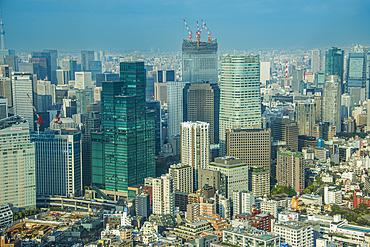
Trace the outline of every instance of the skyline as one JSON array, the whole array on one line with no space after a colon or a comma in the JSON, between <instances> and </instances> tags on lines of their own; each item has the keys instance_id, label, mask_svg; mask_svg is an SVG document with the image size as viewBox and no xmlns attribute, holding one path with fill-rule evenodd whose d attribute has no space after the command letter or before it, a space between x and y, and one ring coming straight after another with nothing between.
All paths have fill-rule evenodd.
<instances>
[{"instance_id":1,"label":"skyline","mask_svg":"<svg viewBox=\"0 0 370 247\"><path fill-rule=\"evenodd\" d=\"M212 33L212 38L217 38L221 50L245 50L265 48L311 47L334 46L347 46L353 44L369 44L370 34L365 31L370 22L370 2L361 0L356 2L338 1L312 1L305 3L288 0L279 2L268 0L257 2L232 1L228 4L221 1L188 1L181 3L166 1L121 1L115 0L105 1L99 0L91 2L84 0L77 1L65 0L63 4L55 0L42 0L34 1L18 0L17 6L11 0L3 0L0 6L2 11L5 34L5 44L7 49L22 50L40 50L46 48L71 51L84 49L101 50L131 51L138 50L146 51L154 47L155 51L177 51L181 49L182 38L189 38L183 19L185 18L195 38L196 21L204 20ZM207 32L203 29L202 40L207 40Z\"/></svg>"}]
</instances>

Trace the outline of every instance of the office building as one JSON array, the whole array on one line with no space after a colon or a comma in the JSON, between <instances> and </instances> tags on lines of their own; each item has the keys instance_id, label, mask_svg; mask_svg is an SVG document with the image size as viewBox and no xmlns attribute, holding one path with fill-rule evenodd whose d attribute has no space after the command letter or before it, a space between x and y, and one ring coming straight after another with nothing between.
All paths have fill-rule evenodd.
<instances>
[{"instance_id":1,"label":"office building","mask_svg":"<svg viewBox=\"0 0 370 247\"><path fill-rule=\"evenodd\" d=\"M91 72L75 72L75 83L74 88L77 89L85 89L92 86L91 76Z\"/></svg>"},{"instance_id":2,"label":"office building","mask_svg":"<svg viewBox=\"0 0 370 247\"><path fill-rule=\"evenodd\" d=\"M36 74L39 79L40 77L40 65L37 63L19 63L18 66L18 72L27 72L32 74Z\"/></svg>"},{"instance_id":3,"label":"office building","mask_svg":"<svg viewBox=\"0 0 370 247\"><path fill-rule=\"evenodd\" d=\"M92 81L96 81L96 75L100 73L102 73L102 65L101 61L90 61L89 64L89 70L91 73L91 79Z\"/></svg>"},{"instance_id":4,"label":"office building","mask_svg":"<svg viewBox=\"0 0 370 247\"><path fill-rule=\"evenodd\" d=\"M219 191L221 195L226 195L226 178L224 174L223 174L219 171L210 170L206 169L199 169L198 172L198 188L202 188L206 185L213 187L217 191Z\"/></svg>"},{"instance_id":5,"label":"office building","mask_svg":"<svg viewBox=\"0 0 370 247\"><path fill-rule=\"evenodd\" d=\"M82 90L76 91L76 98L77 110L77 114L85 114L87 111L87 106L92 103L94 103L94 91L91 89L86 89Z\"/></svg>"},{"instance_id":6,"label":"office building","mask_svg":"<svg viewBox=\"0 0 370 247\"><path fill-rule=\"evenodd\" d=\"M57 50L43 50L43 52L48 52L50 55L50 63L51 77L50 79L54 85L55 83L56 85L57 81L56 75L57 65L58 54Z\"/></svg>"},{"instance_id":7,"label":"office building","mask_svg":"<svg viewBox=\"0 0 370 247\"><path fill-rule=\"evenodd\" d=\"M336 127L332 125L328 122L321 122L313 126L313 137L315 137L317 139L324 139L325 141L329 141L333 139L333 138L336 134Z\"/></svg>"},{"instance_id":8,"label":"office building","mask_svg":"<svg viewBox=\"0 0 370 247\"><path fill-rule=\"evenodd\" d=\"M215 159L215 161L209 164L209 170L218 171L225 175L226 179L226 192L225 196L230 199L232 199L234 191L248 191L248 164L241 161L241 159L225 156L227 157L220 157Z\"/></svg>"},{"instance_id":9,"label":"office building","mask_svg":"<svg viewBox=\"0 0 370 247\"><path fill-rule=\"evenodd\" d=\"M153 214L161 215L165 215L168 214L173 215L174 213L174 198L173 179L169 174L165 174L160 177L152 179L153 201Z\"/></svg>"},{"instance_id":10,"label":"office building","mask_svg":"<svg viewBox=\"0 0 370 247\"><path fill-rule=\"evenodd\" d=\"M44 81L41 80L37 81L37 94L40 95L51 95L52 97L52 103L55 104L56 102L56 92L55 88L56 88L54 84L53 84L49 81Z\"/></svg>"},{"instance_id":11,"label":"office building","mask_svg":"<svg viewBox=\"0 0 370 247\"><path fill-rule=\"evenodd\" d=\"M271 80L270 79L270 73L271 75L270 70L271 70L270 67L270 62L260 62L260 82L262 85L266 85L267 81Z\"/></svg>"},{"instance_id":12,"label":"office building","mask_svg":"<svg viewBox=\"0 0 370 247\"><path fill-rule=\"evenodd\" d=\"M241 159L242 162L246 163L250 166L255 166L262 167L269 171L271 163L271 133L270 129L262 129L255 127L257 128L244 128L230 129L226 130L226 138L227 156L235 157Z\"/></svg>"},{"instance_id":13,"label":"office building","mask_svg":"<svg viewBox=\"0 0 370 247\"><path fill-rule=\"evenodd\" d=\"M292 89L294 92L303 93L304 86L304 82L303 82L306 69L302 68L297 68L297 69L293 71L292 80Z\"/></svg>"},{"instance_id":14,"label":"office building","mask_svg":"<svg viewBox=\"0 0 370 247\"><path fill-rule=\"evenodd\" d=\"M102 133L92 133L92 183L99 188L111 191L116 191L128 193L128 187L143 183L145 177L154 177L155 173L155 133L154 112L146 112L145 101L145 71L143 62L120 62L120 81L111 81L103 82L102 97L101 105L102 111Z\"/></svg>"},{"instance_id":15,"label":"office building","mask_svg":"<svg viewBox=\"0 0 370 247\"><path fill-rule=\"evenodd\" d=\"M298 126L298 134L301 135L305 135L312 136L313 125L314 126L316 122L316 105L315 103L307 102L297 102L295 106L295 121L297 122Z\"/></svg>"},{"instance_id":16,"label":"office building","mask_svg":"<svg viewBox=\"0 0 370 247\"><path fill-rule=\"evenodd\" d=\"M198 122L185 122L181 124L181 163L189 165L197 170L202 169L207 169L209 162L209 150L210 146L209 135L209 123L207 123L196 121Z\"/></svg>"},{"instance_id":17,"label":"office building","mask_svg":"<svg viewBox=\"0 0 370 247\"><path fill-rule=\"evenodd\" d=\"M91 186L92 178L92 148L91 135L93 132L97 132L101 131L101 116L100 112L94 111L90 111L85 113L85 132L82 138L82 166L83 176L82 178L83 186Z\"/></svg>"},{"instance_id":18,"label":"office building","mask_svg":"<svg viewBox=\"0 0 370 247\"><path fill-rule=\"evenodd\" d=\"M163 105L167 104L167 83L154 83L154 96L155 100L157 100L161 102L161 105Z\"/></svg>"},{"instance_id":19,"label":"office building","mask_svg":"<svg viewBox=\"0 0 370 247\"><path fill-rule=\"evenodd\" d=\"M220 93L218 85L215 83L193 83L191 84L187 84L184 89L184 107L183 114L184 121L198 121L205 122L210 124L210 144L219 143L219 103Z\"/></svg>"},{"instance_id":20,"label":"office building","mask_svg":"<svg viewBox=\"0 0 370 247\"><path fill-rule=\"evenodd\" d=\"M232 229L224 230L223 233L223 239L224 243L218 243L212 244L209 246L214 247L235 246L249 247L266 246L277 247L281 246L280 236L276 234L268 232L255 229L246 229L244 230L236 229Z\"/></svg>"},{"instance_id":21,"label":"office building","mask_svg":"<svg viewBox=\"0 0 370 247\"><path fill-rule=\"evenodd\" d=\"M187 193L192 193L194 185L193 180L193 167L183 164L179 163L181 164L174 164L170 166L169 171L170 176L173 178L173 187L174 191L179 191Z\"/></svg>"},{"instance_id":22,"label":"office building","mask_svg":"<svg viewBox=\"0 0 370 247\"><path fill-rule=\"evenodd\" d=\"M81 53L81 70L84 71L90 71L90 65L89 67L90 61L94 61L94 51L82 50Z\"/></svg>"},{"instance_id":23,"label":"office building","mask_svg":"<svg viewBox=\"0 0 370 247\"><path fill-rule=\"evenodd\" d=\"M13 72L12 80L12 84L13 104L14 114L25 118L29 124L29 128L30 132L34 132L34 112L33 107L30 102L30 98L35 103L37 98L35 93L37 89L35 76L29 73ZM27 93L30 97L28 99Z\"/></svg>"},{"instance_id":24,"label":"office building","mask_svg":"<svg viewBox=\"0 0 370 247\"><path fill-rule=\"evenodd\" d=\"M184 105L183 98L183 90L185 86L188 83L184 82L167 82L167 99L168 121L168 137L176 136L180 136L180 126L183 121L183 103ZM160 103L163 104L163 102Z\"/></svg>"},{"instance_id":25,"label":"office building","mask_svg":"<svg viewBox=\"0 0 370 247\"><path fill-rule=\"evenodd\" d=\"M248 213L251 214L253 205L255 205L255 196L253 192L243 191L242 191L237 190L233 191L233 198L232 196L233 204L233 216L244 213Z\"/></svg>"},{"instance_id":26,"label":"office building","mask_svg":"<svg viewBox=\"0 0 370 247\"><path fill-rule=\"evenodd\" d=\"M313 49L311 53L311 67L313 74L315 74L319 71L321 70L321 51L318 49Z\"/></svg>"},{"instance_id":27,"label":"office building","mask_svg":"<svg viewBox=\"0 0 370 247\"><path fill-rule=\"evenodd\" d=\"M117 73L97 73L95 76L96 81L95 82L96 87L102 87L102 82L105 81L119 81L119 74Z\"/></svg>"},{"instance_id":28,"label":"office building","mask_svg":"<svg viewBox=\"0 0 370 247\"><path fill-rule=\"evenodd\" d=\"M51 56L50 52L44 51L40 52L32 52L31 54L31 58L29 58L29 63L38 63L39 65L40 77L37 77L38 80L49 80L54 84L58 83L56 81L52 81L51 68Z\"/></svg>"},{"instance_id":29,"label":"office building","mask_svg":"<svg viewBox=\"0 0 370 247\"><path fill-rule=\"evenodd\" d=\"M366 88L368 93L369 88L368 84L369 84L366 65L367 67L367 59L368 55L365 53L349 53L347 62L346 71L346 85L345 83L346 88L345 92L349 93L350 92L350 88L354 87L357 88ZM368 97L369 94L365 95Z\"/></svg>"},{"instance_id":30,"label":"office building","mask_svg":"<svg viewBox=\"0 0 370 247\"><path fill-rule=\"evenodd\" d=\"M286 244L289 246L293 247L310 246L314 246L314 239L313 226L295 222L285 222L283 223L279 223L274 225L273 232L281 237L281 240L282 244Z\"/></svg>"},{"instance_id":31,"label":"office building","mask_svg":"<svg viewBox=\"0 0 370 247\"><path fill-rule=\"evenodd\" d=\"M7 103L9 107L12 107L13 105L12 84L12 68L7 65L0 65L0 97L6 98L8 102Z\"/></svg>"},{"instance_id":32,"label":"office building","mask_svg":"<svg viewBox=\"0 0 370 247\"><path fill-rule=\"evenodd\" d=\"M70 71L68 70L57 69L56 72L57 84L60 85L68 85L70 78Z\"/></svg>"},{"instance_id":33,"label":"office building","mask_svg":"<svg viewBox=\"0 0 370 247\"><path fill-rule=\"evenodd\" d=\"M0 97L0 119L7 118L8 116L8 100L5 98Z\"/></svg>"},{"instance_id":34,"label":"office building","mask_svg":"<svg viewBox=\"0 0 370 247\"><path fill-rule=\"evenodd\" d=\"M67 196L80 196L82 193L82 170L81 133L74 131L67 132L65 131L53 131L49 132L43 132L31 134L31 142L35 143L36 184L36 194L39 195L50 196L54 195Z\"/></svg>"},{"instance_id":35,"label":"office building","mask_svg":"<svg viewBox=\"0 0 370 247\"><path fill-rule=\"evenodd\" d=\"M249 169L249 174L248 178L249 186L249 191L251 191L254 193L255 197L259 198L270 195L270 171L267 169L262 168L264 167L254 166L250 166Z\"/></svg>"},{"instance_id":36,"label":"office building","mask_svg":"<svg viewBox=\"0 0 370 247\"><path fill-rule=\"evenodd\" d=\"M182 48L182 81L185 82L195 83L196 82L205 82L218 83L218 57L217 53L218 47L217 39L213 39L208 42L202 41L197 44L197 41L187 40L183 39Z\"/></svg>"},{"instance_id":37,"label":"office building","mask_svg":"<svg viewBox=\"0 0 370 247\"><path fill-rule=\"evenodd\" d=\"M316 73L315 74L315 81L314 79L316 90L317 92L322 91L322 90L324 86L325 77L325 73L321 71L320 71Z\"/></svg>"},{"instance_id":38,"label":"office building","mask_svg":"<svg viewBox=\"0 0 370 247\"><path fill-rule=\"evenodd\" d=\"M301 152L283 151L278 151L277 163L276 174L277 183L280 185L290 186L297 192L301 186L301 190L304 190L305 186L304 158Z\"/></svg>"},{"instance_id":39,"label":"office building","mask_svg":"<svg viewBox=\"0 0 370 247\"><path fill-rule=\"evenodd\" d=\"M175 81L175 71L173 70L156 70L158 71L153 71L153 75L154 83L162 83L171 81Z\"/></svg>"},{"instance_id":40,"label":"office building","mask_svg":"<svg viewBox=\"0 0 370 247\"><path fill-rule=\"evenodd\" d=\"M341 132L341 84L340 77L335 75L330 75L325 78L325 82L323 91L322 112L322 122L328 122L332 125L336 127L336 132Z\"/></svg>"},{"instance_id":41,"label":"office building","mask_svg":"<svg viewBox=\"0 0 370 247\"><path fill-rule=\"evenodd\" d=\"M340 85L341 91L342 93L344 91L343 84L344 64L344 51L335 47L333 47L333 48L327 51L326 50L325 63L325 77L329 75L337 75L339 78Z\"/></svg>"},{"instance_id":42,"label":"office building","mask_svg":"<svg viewBox=\"0 0 370 247\"><path fill-rule=\"evenodd\" d=\"M161 105L160 101L152 100L148 101L146 101L146 109L149 111L154 111L155 117L155 154L158 155L161 151L161 147L163 146L164 142L162 136L162 122Z\"/></svg>"},{"instance_id":43,"label":"office building","mask_svg":"<svg viewBox=\"0 0 370 247\"><path fill-rule=\"evenodd\" d=\"M291 120L287 118L275 118L271 123L271 127L272 139L275 141L282 141L286 142L286 145L293 151L297 151L298 149L298 127L297 123L296 123Z\"/></svg>"},{"instance_id":44,"label":"office building","mask_svg":"<svg viewBox=\"0 0 370 247\"><path fill-rule=\"evenodd\" d=\"M144 217L144 220L148 220L151 213L150 206L150 196L147 194L143 194L143 193L141 194L136 196L135 201L135 206L136 216L139 216Z\"/></svg>"},{"instance_id":45,"label":"office building","mask_svg":"<svg viewBox=\"0 0 370 247\"><path fill-rule=\"evenodd\" d=\"M75 73L77 70L77 61L69 59L59 59L58 58L57 63L58 68L59 68L64 71L68 71L69 73L69 80L75 80Z\"/></svg>"},{"instance_id":46,"label":"office building","mask_svg":"<svg viewBox=\"0 0 370 247\"><path fill-rule=\"evenodd\" d=\"M35 165L35 145L30 142L30 133L29 124L25 119L18 116L14 116L0 120L0 171L2 175L0 186L0 205L11 204L20 211L27 209L34 209L36 206L36 186L35 182L36 178Z\"/></svg>"},{"instance_id":47,"label":"office building","mask_svg":"<svg viewBox=\"0 0 370 247\"><path fill-rule=\"evenodd\" d=\"M219 132L220 154L222 156L226 155L226 130L231 129L237 126L244 127L249 127L255 125L261 126L261 110L260 89L259 56L247 55L227 55L222 57L220 87L220 116L219 120L220 124Z\"/></svg>"}]
</instances>

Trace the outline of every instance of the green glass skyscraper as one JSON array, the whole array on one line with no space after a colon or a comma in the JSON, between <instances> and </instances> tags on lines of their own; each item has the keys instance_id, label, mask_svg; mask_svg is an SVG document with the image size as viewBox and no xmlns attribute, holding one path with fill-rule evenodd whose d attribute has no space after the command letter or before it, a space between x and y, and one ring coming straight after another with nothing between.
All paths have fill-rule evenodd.
<instances>
[{"instance_id":1,"label":"green glass skyscraper","mask_svg":"<svg viewBox=\"0 0 370 247\"><path fill-rule=\"evenodd\" d=\"M325 64L325 77L329 75L337 75L341 78L340 79L342 86L342 93L343 91L343 86L344 60L344 51L335 47L334 47L330 50L326 51Z\"/></svg>"},{"instance_id":2,"label":"green glass skyscraper","mask_svg":"<svg viewBox=\"0 0 370 247\"><path fill-rule=\"evenodd\" d=\"M120 81L107 81L102 83L101 104L102 102L102 133L92 133L92 183L99 188L111 191L128 192L128 187L134 185L139 184L144 182L144 177L155 177L155 134L154 111L146 112L145 99L146 75L143 62L122 62L120 65Z\"/></svg>"}]
</instances>

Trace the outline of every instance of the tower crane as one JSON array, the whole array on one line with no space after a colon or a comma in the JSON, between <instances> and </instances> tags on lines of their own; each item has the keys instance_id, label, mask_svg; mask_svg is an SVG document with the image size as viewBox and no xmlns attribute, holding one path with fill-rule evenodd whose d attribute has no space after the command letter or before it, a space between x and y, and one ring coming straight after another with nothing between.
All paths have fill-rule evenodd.
<instances>
[{"instance_id":1,"label":"tower crane","mask_svg":"<svg viewBox=\"0 0 370 247\"><path fill-rule=\"evenodd\" d=\"M201 20L202 22L204 27L206 30L208 34L208 44L210 42L211 36L211 31L207 28L206 24L203 20L202 18Z\"/></svg>"},{"instance_id":2,"label":"tower crane","mask_svg":"<svg viewBox=\"0 0 370 247\"><path fill-rule=\"evenodd\" d=\"M66 92L62 100L62 103L61 108L59 112L59 115L57 112L56 119L54 122L54 123L61 124L62 122L60 119L61 114L63 109L64 99L66 98L67 94L67 92Z\"/></svg>"},{"instance_id":3,"label":"tower crane","mask_svg":"<svg viewBox=\"0 0 370 247\"><path fill-rule=\"evenodd\" d=\"M200 31L199 28L199 24L197 20L197 30L196 34L197 40L197 47L199 47L201 33L204 27L204 25L203 25Z\"/></svg>"},{"instance_id":4,"label":"tower crane","mask_svg":"<svg viewBox=\"0 0 370 247\"><path fill-rule=\"evenodd\" d=\"M36 108L33 103L33 102L28 93L27 94L27 95L29 99L34 111L36 116L37 116L37 120L35 122L37 126L37 129L39 135L40 124L44 123L44 120L42 119L42 115L39 115Z\"/></svg>"},{"instance_id":5,"label":"tower crane","mask_svg":"<svg viewBox=\"0 0 370 247\"><path fill-rule=\"evenodd\" d=\"M184 18L183 20L186 26L187 30L189 34L189 38L190 42L193 36L193 32L191 31L190 30Z\"/></svg>"}]
</instances>

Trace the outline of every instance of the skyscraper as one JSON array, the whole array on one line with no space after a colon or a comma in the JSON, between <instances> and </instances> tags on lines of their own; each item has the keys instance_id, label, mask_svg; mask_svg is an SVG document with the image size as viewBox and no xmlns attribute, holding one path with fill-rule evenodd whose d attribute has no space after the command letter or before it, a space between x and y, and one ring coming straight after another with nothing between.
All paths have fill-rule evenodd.
<instances>
[{"instance_id":1,"label":"skyscraper","mask_svg":"<svg viewBox=\"0 0 370 247\"><path fill-rule=\"evenodd\" d=\"M340 81L342 90L343 92L343 83L344 63L344 51L335 47L334 47L330 50L326 51L325 62L325 76L331 75L335 75L339 76Z\"/></svg>"},{"instance_id":2,"label":"skyscraper","mask_svg":"<svg viewBox=\"0 0 370 247\"><path fill-rule=\"evenodd\" d=\"M227 55L222 57L220 88L220 126L219 131L220 151L220 155L223 156L226 154L226 129L230 129L236 126L245 127L256 125L261 126L261 111L260 88L259 56L249 55Z\"/></svg>"},{"instance_id":3,"label":"skyscraper","mask_svg":"<svg viewBox=\"0 0 370 247\"><path fill-rule=\"evenodd\" d=\"M146 107L148 111L154 111L155 117L155 153L157 156L160 152L163 145L162 131L162 127L161 116L162 118L161 109L161 105L160 101L152 100L148 101L146 101Z\"/></svg>"},{"instance_id":4,"label":"skyscraper","mask_svg":"<svg viewBox=\"0 0 370 247\"><path fill-rule=\"evenodd\" d=\"M31 132L34 131L34 115L33 108L27 95L28 93L33 102L36 102L34 92L38 89L34 90L36 87L37 89L36 80L31 73L27 73L13 72L12 83L13 102L14 114L18 115L25 118L29 124L29 129Z\"/></svg>"},{"instance_id":5,"label":"skyscraper","mask_svg":"<svg viewBox=\"0 0 370 247\"><path fill-rule=\"evenodd\" d=\"M202 122L196 121L198 122L185 122L181 124L181 163L189 165L197 170L202 169L207 169L209 162L209 150L210 146L209 135L209 123Z\"/></svg>"},{"instance_id":6,"label":"skyscraper","mask_svg":"<svg viewBox=\"0 0 370 247\"><path fill-rule=\"evenodd\" d=\"M276 172L277 176L277 181L279 185L291 186L295 191L298 191L300 186L303 191L305 186L304 157L301 152L282 151L278 151L277 166Z\"/></svg>"},{"instance_id":7,"label":"skyscraper","mask_svg":"<svg viewBox=\"0 0 370 247\"><path fill-rule=\"evenodd\" d=\"M218 57L217 52L218 46L217 39L213 39L208 42L204 41L199 42L199 46L197 45L197 41L192 41L184 39L182 45L182 81L191 83L198 82L205 82L218 83Z\"/></svg>"},{"instance_id":8,"label":"skyscraper","mask_svg":"<svg viewBox=\"0 0 370 247\"><path fill-rule=\"evenodd\" d=\"M325 79L323 94L322 109L322 122L328 122L336 127L336 131L339 132L341 131L341 81L339 76L335 75L328 75Z\"/></svg>"},{"instance_id":9,"label":"skyscraper","mask_svg":"<svg viewBox=\"0 0 370 247\"><path fill-rule=\"evenodd\" d=\"M13 105L12 86L12 68L7 65L0 65L0 97L8 98L7 99L8 103L8 106L12 107Z\"/></svg>"},{"instance_id":10,"label":"skyscraper","mask_svg":"<svg viewBox=\"0 0 370 247\"><path fill-rule=\"evenodd\" d=\"M103 89L101 94L102 116L102 133L92 133L92 176L93 184L102 189L121 192L128 193L128 187L134 185L139 184L144 182L144 178L155 176L155 154L154 119L154 112L146 112L145 101L145 93L146 75L143 62L120 62L120 81L111 81L103 82Z\"/></svg>"},{"instance_id":11,"label":"skyscraper","mask_svg":"<svg viewBox=\"0 0 370 247\"><path fill-rule=\"evenodd\" d=\"M180 135L180 126L183 121L183 90L187 82L167 82L167 95L168 123L168 136L169 138Z\"/></svg>"},{"instance_id":12,"label":"skyscraper","mask_svg":"<svg viewBox=\"0 0 370 247\"><path fill-rule=\"evenodd\" d=\"M274 141L285 141L290 150L298 151L298 124L289 119L285 118L275 118L271 123L271 125L272 137Z\"/></svg>"},{"instance_id":13,"label":"skyscraper","mask_svg":"<svg viewBox=\"0 0 370 247\"><path fill-rule=\"evenodd\" d=\"M210 144L219 143L219 105L220 91L218 85L215 83L192 83L186 85L184 89L184 117L183 121L199 121L206 122L210 124Z\"/></svg>"},{"instance_id":14,"label":"skyscraper","mask_svg":"<svg viewBox=\"0 0 370 247\"><path fill-rule=\"evenodd\" d=\"M174 180L173 179L174 190L175 190L187 193L192 193L194 184L193 181L193 171L194 171L193 167L189 166L190 165L183 164L179 163L181 164L175 164L171 165L169 169L169 173Z\"/></svg>"},{"instance_id":15,"label":"skyscraper","mask_svg":"<svg viewBox=\"0 0 370 247\"><path fill-rule=\"evenodd\" d=\"M81 70L84 71L90 71L90 69L89 65L90 61L94 61L94 51L82 50L81 53Z\"/></svg>"},{"instance_id":16,"label":"skyscraper","mask_svg":"<svg viewBox=\"0 0 370 247\"><path fill-rule=\"evenodd\" d=\"M35 160L35 145L30 142L30 135L29 124L25 119L18 116L11 117L0 120L0 171L1 175L0 192L0 205L9 204L13 204L13 207L19 208L20 210L27 209L33 209L36 207Z\"/></svg>"},{"instance_id":17,"label":"skyscraper","mask_svg":"<svg viewBox=\"0 0 370 247\"><path fill-rule=\"evenodd\" d=\"M160 177L152 179L153 201L153 214L162 215L168 214L172 215L174 214L175 202L174 192L173 185L173 179L169 174L165 174Z\"/></svg>"},{"instance_id":18,"label":"skyscraper","mask_svg":"<svg viewBox=\"0 0 370 247\"><path fill-rule=\"evenodd\" d=\"M364 88L368 88L368 83L366 72L367 57L366 53L349 53L347 66L346 81L346 88L345 92L350 93L350 88L355 87ZM369 94L365 95L368 99L369 95Z\"/></svg>"},{"instance_id":19,"label":"skyscraper","mask_svg":"<svg viewBox=\"0 0 370 247\"><path fill-rule=\"evenodd\" d=\"M94 103L94 91L91 89L86 89L82 90L76 91L76 96L77 110L77 114L85 114L87 111L87 107L90 103Z\"/></svg>"},{"instance_id":20,"label":"skyscraper","mask_svg":"<svg viewBox=\"0 0 370 247\"><path fill-rule=\"evenodd\" d=\"M91 72L75 72L75 84L74 88L79 89L85 89L92 86L91 76Z\"/></svg>"},{"instance_id":21,"label":"skyscraper","mask_svg":"<svg viewBox=\"0 0 370 247\"><path fill-rule=\"evenodd\" d=\"M81 164L82 160L81 145L81 133L73 131L69 132L64 131L59 133L59 131L53 131L49 132L31 133L31 142L35 143L36 185L36 194L50 196L50 195L71 196L80 196L82 192L82 170Z\"/></svg>"},{"instance_id":22,"label":"skyscraper","mask_svg":"<svg viewBox=\"0 0 370 247\"><path fill-rule=\"evenodd\" d=\"M298 134L301 135L305 135L312 136L312 129L316 122L315 120L316 118L316 105L315 103L307 102L297 102L295 108L295 119L298 125Z\"/></svg>"},{"instance_id":23,"label":"skyscraper","mask_svg":"<svg viewBox=\"0 0 370 247\"><path fill-rule=\"evenodd\" d=\"M58 83L56 81L52 81L51 70L51 56L50 52L44 51L41 52L32 52L31 54L31 58L29 58L29 63L38 63L40 67L40 78L36 78L40 80L44 80L47 78L54 84Z\"/></svg>"},{"instance_id":24,"label":"skyscraper","mask_svg":"<svg viewBox=\"0 0 370 247\"><path fill-rule=\"evenodd\" d=\"M311 53L311 67L313 74L321 70L321 51L318 49L313 49Z\"/></svg>"}]
</instances>

